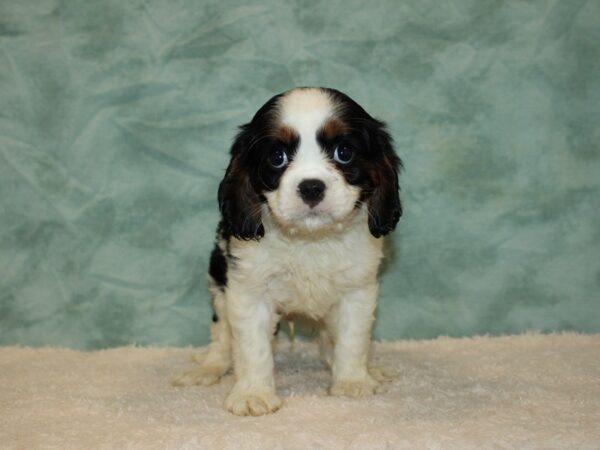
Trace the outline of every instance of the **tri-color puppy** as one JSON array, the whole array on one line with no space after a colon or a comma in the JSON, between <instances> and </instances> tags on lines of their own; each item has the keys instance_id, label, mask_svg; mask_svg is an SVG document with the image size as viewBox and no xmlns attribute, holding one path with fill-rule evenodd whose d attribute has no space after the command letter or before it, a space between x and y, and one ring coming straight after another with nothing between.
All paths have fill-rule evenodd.
<instances>
[{"instance_id":1,"label":"tri-color puppy","mask_svg":"<svg viewBox=\"0 0 600 450\"><path fill-rule=\"evenodd\" d=\"M275 96L261 107L250 122L242 126L231 149L231 160L219 188L218 198L222 219L219 226L217 242L210 259L209 280L214 310L211 344L201 366L175 380L175 385L214 384L233 366L236 382L225 403L227 409L236 415L261 415L275 411L283 404L275 389L271 343L274 330L281 316L302 314L320 324L320 347L322 360L331 368L333 380L330 390L331 395L360 396L376 393L380 382L368 366L371 332L378 295L378 269L382 255L382 237L394 229L402 213L397 175L401 164L384 124L370 116L361 106L340 91L324 88L297 88Z\"/></svg>"}]
</instances>

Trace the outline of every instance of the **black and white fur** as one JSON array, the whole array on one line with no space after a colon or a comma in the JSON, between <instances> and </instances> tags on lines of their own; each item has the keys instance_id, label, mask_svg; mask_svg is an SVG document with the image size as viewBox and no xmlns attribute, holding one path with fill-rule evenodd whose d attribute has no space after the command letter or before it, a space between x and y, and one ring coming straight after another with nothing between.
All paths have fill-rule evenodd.
<instances>
[{"instance_id":1,"label":"black and white fur","mask_svg":"<svg viewBox=\"0 0 600 450\"><path fill-rule=\"evenodd\" d=\"M282 403L275 390L271 338L281 316L301 314L315 320L321 326L320 345L322 359L331 368L333 380L330 390L331 395L361 396L378 392L379 382L367 365L371 332L378 295L377 273L382 255L382 237L394 229L402 213L398 184L398 171L401 164L383 123L373 118L358 104L341 92L325 88L297 88L273 97L257 112L252 121L242 126L231 149L231 160L219 188L218 199L222 216L217 242L210 259L209 282L214 308L211 345L200 367L174 380L176 385L213 384L233 366L236 382L225 402L226 409L237 415L261 415L277 410Z\"/></svg>"}]
</instances>

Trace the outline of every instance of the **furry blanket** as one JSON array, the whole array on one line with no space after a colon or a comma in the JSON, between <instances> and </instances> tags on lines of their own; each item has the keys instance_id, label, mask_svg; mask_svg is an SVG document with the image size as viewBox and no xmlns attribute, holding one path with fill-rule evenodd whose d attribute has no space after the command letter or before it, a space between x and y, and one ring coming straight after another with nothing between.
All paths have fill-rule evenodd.
<instances>
[{"instance_id":1,"label":"furry blanket","mask_svg":"<svg viewBox=\"0 0 600 450\"><path fill-rule=\"evenodd\" d=\"M234 380L230 374L218 385L210 387L173 388L169 380L195 364L189 360L195 349L126 347L87 353L58 348L0 348L0 444L1 448L181 448L276 449L345 448L539 448L600 449L600 335L556 335L528 335L496 338L448 339L375 343L372 362L398 373L385 394L361 399L335 398L325 395L330 376L319 362L314 344L298 343L293 347L280 341L276 356L276 381L285 406L275 414L263 417L236 417L223 410L223 401Z\"/></svg>"}]
</instances>

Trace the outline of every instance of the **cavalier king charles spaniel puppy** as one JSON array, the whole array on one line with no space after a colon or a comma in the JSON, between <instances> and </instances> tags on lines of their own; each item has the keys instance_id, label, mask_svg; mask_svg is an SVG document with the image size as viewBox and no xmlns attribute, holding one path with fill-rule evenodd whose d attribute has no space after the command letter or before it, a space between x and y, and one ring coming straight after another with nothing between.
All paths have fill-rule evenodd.
<instances>
[{"instance_id":1,"label":"cavalier king charles spaniel puppy","mask_svg":"<svg viewBox=\"0 0 600 450\"><path fill-rule=\"evenodd\" d=\"M215 247L210 258L209 283L214 311L210 345L200 367L175 379L174 385L214 384L233 366L236 381L224 405L235 415L260 415L276 411L283 403L276 393L271 341L281 317L301 315L314 320L320 327L319 337L321 358L333 373L330 394L355 397L379 392L382 372L368 367L371 333L378 296L378 270L382 254L383 237L394 229L402 213L397 176L401 163L383 122L374 118L348 96L334 89L302 87L276 95L257 111L251 121L240 128L231 149L231 160L217 192L221 218Z\"/></svg>"}]
</instances>

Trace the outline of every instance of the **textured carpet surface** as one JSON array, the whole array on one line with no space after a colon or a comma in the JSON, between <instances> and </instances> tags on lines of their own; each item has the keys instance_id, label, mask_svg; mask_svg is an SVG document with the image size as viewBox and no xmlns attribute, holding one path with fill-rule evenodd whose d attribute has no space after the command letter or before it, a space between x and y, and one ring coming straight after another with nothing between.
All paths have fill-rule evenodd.
<instances>
[{"instance_id":1,"label":"textured carpet surface","mask_svg":"<svg viewBox=\"0 0 600 450\"><path fill-rule=\"evenodd\" d=\"M309 448L547 448L600 449L600 335L541 335L493 338L449 339L379 343L374 346L373 363L398 372L386 394L360 399L333 398L325 395L330 377L318 361L314 344L298 343L293 349L281 342L276 354L278 392L284 397L284 408L272 416L241 418L228 414L221 405L234 380L230 374L214 387L174 388L168 383L175 375L193 365L190 359L197 349L151 348L128 347L88 353L56 348L39 349L8 347L0 348L0 440L2 448L228 448L232 449Z\"/></svg>"}]
</instances>

